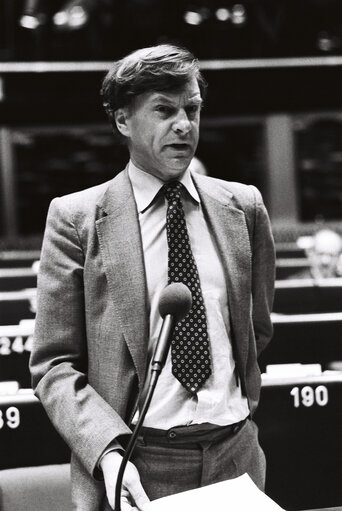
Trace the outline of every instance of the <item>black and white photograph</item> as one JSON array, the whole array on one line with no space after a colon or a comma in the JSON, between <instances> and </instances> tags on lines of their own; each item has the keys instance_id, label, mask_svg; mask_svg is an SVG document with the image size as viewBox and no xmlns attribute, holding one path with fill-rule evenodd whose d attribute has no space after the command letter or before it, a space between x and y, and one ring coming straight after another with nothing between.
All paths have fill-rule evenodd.
<instances>
[{"instance_id":1,"label":"black and white photograph","mask_svg":"<svg viewBox=\"0 0 342 511\"><path fill-rule=\"evenodd\" d=\"M0 0L0 511L342 511L342 2L335 0Z\"/></svg>"}]
</instances>

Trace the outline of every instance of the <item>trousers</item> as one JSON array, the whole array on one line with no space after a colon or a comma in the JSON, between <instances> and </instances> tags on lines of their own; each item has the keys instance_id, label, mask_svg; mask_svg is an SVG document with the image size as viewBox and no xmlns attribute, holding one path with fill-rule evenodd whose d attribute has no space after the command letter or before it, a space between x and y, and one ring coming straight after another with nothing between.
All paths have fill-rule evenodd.
<instances>
[{"instance_id":1,"label":"trousers","mask_svg":"<svg viewBox=\"0 0 342 511\"><path fill-rule=\"evenodd\" d=\"M247 473L260 489L264 491L265 483L266 463L264 454L259 444L258 437L258 427L249 417L240 427L226 428L226 435L224 426L218 433L217 428L203 435L198 435L191 425L169 430L165 436L166 441L147 433L139 438L131 459L138 469L142 484L150 500L234 478Z\"/></svg>"}]
</instances>

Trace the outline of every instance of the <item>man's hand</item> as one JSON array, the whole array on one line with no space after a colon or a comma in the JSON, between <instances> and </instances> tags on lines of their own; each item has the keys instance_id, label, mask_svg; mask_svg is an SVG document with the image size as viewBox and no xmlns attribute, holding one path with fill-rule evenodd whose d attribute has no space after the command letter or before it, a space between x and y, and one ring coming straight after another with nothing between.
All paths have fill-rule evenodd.
<instances>
[{"instance_id":1,"label":"man's hand","mask_svg":"<svg viewBox=\"0 0 342 511\"><path fill-rule=\"evenodd\" d=\"M135 466L130 462L128 462L124 473L121 494L121 511L130 511L135 510L144 511L144 507L149 501L149 500L141 484L139 474ZM102 459L100 465L104 476L107 498L112 509L114 509L116 480L118 475L122 458L121 454L117 451L109 451Z\"/></svg>"}]
</instances>

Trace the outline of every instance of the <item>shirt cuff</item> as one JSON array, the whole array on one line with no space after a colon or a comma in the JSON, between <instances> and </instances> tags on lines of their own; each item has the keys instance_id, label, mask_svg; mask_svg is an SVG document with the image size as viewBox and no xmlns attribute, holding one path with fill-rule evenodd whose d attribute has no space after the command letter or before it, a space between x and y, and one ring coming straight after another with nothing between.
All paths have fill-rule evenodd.
<instances>
[{"instance_id":1,"label":"shirt cuff","mask_svg":"<svg viewBox=\"0 0 342 511\"><path fill-rule=\"evenodd\" d=\"M102 453L97 463L97 467L100 471L101 470L101 466L100 465L103 458L107 453L114 451L120 451L118 450L124 451L123 447L121 445L118 440L116 440L116 439L112 441Z\"/></svg>"}]
</instances>

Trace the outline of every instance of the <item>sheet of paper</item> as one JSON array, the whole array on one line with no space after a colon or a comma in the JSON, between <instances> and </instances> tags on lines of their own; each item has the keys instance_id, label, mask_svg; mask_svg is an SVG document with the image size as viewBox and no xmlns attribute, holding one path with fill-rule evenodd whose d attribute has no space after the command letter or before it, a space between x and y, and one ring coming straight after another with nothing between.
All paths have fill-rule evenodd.
<instances>
[{"instance_id":1,"label":"sheet of paper","mask_svg":"<svg viewBox=\"0 0 342 511\"><path fill-rule=\"evenodd\" d=\"M217 510L224 511L285 511L271 499L258 489L247 473L237 478L196 489L176 494L149 502L146 511L189 511L193 510L200 511L213 511Z\"/></svg>"}]
</instances>

